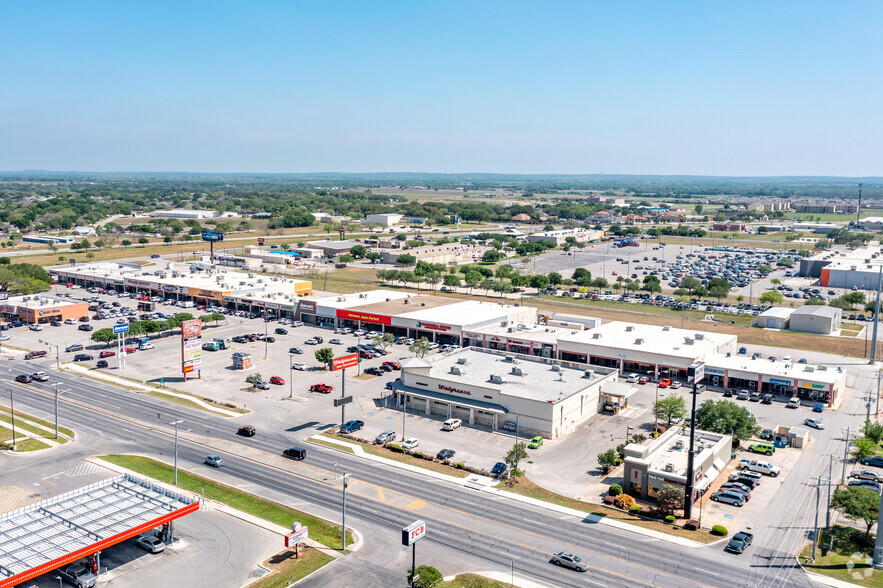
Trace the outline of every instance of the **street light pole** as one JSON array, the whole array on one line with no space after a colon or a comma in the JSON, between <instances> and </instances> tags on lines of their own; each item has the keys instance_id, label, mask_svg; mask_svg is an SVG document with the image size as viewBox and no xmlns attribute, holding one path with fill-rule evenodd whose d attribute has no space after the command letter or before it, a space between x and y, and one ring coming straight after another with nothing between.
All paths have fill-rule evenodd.
<instances>
[{"instance_id":1,"label":"street light pole","mask_svg":"<svg viewBox=\"0 0 883 588\"><path fill-rule=\"evenodd\" d=\"M832 476L832 466L834 454L832 453L825 453L829 458L829 475L827 481L828 490L827 493L826 525L826 529L830 529L831 525L831 498Z\"/></svg>"},{"instance_id":2,"label":"street light pole","mask_svg":"<svg viewBox=\"0 0 883 588\"><path fill-rule=\"evenodd\" d=\"M11 389L9 390L10 396L11 423L12 427L12 450L15 451L16 449L16 437L14 417L14 405L13 390Z\"/></svg>"},{"instance_id":3,"label":"street light pole","mask_svg":"<svg viewBox=\"0 0 883 588\"><path fill-rule=\"evenodd\" d=\"M634 428L633 426L629 426L627 427L626 444L630 443L629 442L629 439L631 435L631 431L635 429Z\"/></svg>"},{"instance_id":4,"label":"street light pole","mask_svg":"<svg viewBox=\"0 0 883 588\"><path fill-rule=\"evenodd\" d=\"M178 486L177 485L178 481L178 425L184 421L179 419L170 424L175 426L175 438L174 461L174 485Z\"/></svg>"},{"instance_id":5,"label":"street light pole","mask_svg":"<svg viewBox=\"0 0 883 588\"><path fill-rule=\"evenodd\" d=\"M342 514L342 546L341 551L345 551L346 545L346 499L348 483L348 479L351 474L344 472L341 477L343 480L343 491Z\"/></svg>"},{"instance_id":6,"label":"street light pole","mask_svg":"<svg viewBox=\"0 0 883 588\"><path fill-rule=\"evenodd\" d=\"M54 385L55 391L55 439L57 440L59 436L59 398L60 390L59 392L60 383L56 382ZM68 390L64 391L67 392Z\"/></svg>"},{"instance_id":7,"label":"street light pole","mask_svg":"<svg viewBox=\"0 0 883 588\"><path fill-rule=\"evenodd\" d=\"M848 427L845 429L846 433L844 449L844 453L842 465L842 469L841 484L845 483L846 479L846 474L845 474L847 459L848 461L848 450L850 442L851 427Z\"/></svg>"}]
</instances>

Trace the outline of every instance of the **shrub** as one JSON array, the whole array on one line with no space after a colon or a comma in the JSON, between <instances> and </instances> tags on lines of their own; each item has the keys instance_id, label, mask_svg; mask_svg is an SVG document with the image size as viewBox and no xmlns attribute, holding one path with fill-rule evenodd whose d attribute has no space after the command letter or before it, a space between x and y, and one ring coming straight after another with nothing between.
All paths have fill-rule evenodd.
<instances>
[{"instance_id":1,"label":"shrub","mask_svg":"<svg viewBox=\"0 0 883 588\"><path fill-rule=\"evenodd\" d=\"M465 466L464 465L462 462L458 462L455 467L458 469L464 469Z\"/></svg>"},{"instance_id":2,"label":"shrub","mask_svg":"<svg viewBox=\"0 0 883 588\"><path fill-rule=\"evenodd\" d=\"M609 505L613 505L616 497L608 495L604 496L602 500L604 504Z\"/></svg>"},{"instance_id":3,"label":"shrub","mask_svg":"<svg viewBox=\"0 0 883 588\"><path fill-rule=\"evenodd\" d=\"M720 525L714 525L712 528L712 533L716 535L725 536L729 535L728 534L728 530L724 527Z\"/></svg>"},{"instance_id":4,"label":"shrub","mask_svg":"<svg viewBox=\"0 0 883 588\"><path fill-rule=\"evenodd\" d=\"M629 495L625 494L621 494L615 497L614 504L618 507L624 510L628 510L631 506L635 504L635 499Z\"/></svg>"},{"instance_id":5,"label":"shrub","mask_svg":"<svg viewBox=\"0 0 883 588\"><path fill-rule=\"evenodd\" d=\"M631 506L630 505L629 511L633 514L640 514L642 507L639 505L635 504Z\"/></svg>"},{"instance_id":6,"label":"shrub","mask_svg":"<svg viewBox=\"0 0 883 588\"><path fill-rule=\"evenodd\" d=\"M400 446L396 444L390 444L392 445L387 445L387 448L394 452L399 453L403 453L404 449Z\"/></svg>"},{"instance_id":7,"label":"shrub","mask_svg":"<svg viewBox=\"0 0 883 588\"><path fill-rule=\"evenodd\" d=\"M699 523L698 521L694 520L689 520L684 523L683 527L687 530L697 530L700 528Z\"/></svg>"},{"instance_id":8,"label":"shrub","mask_svg":"<svg viewBox=\"0 0 883 588\"><path fill-rule=\"evenodd\" d=\"M411 454L417 458L424 458L424 454L421 452L415 452Z\"/></svg>"},{"instance_id":9,"label":"shrub","mask_svg":"<svg viewBox=\"0 0 883 588\"><path fill-rule=\"evenodd\" d=\"M675 516L671 515L669 515L665 517L665 521L668 523L674 523L676 519Z\"/></svg>"},{"instance_id":10,"label":"shrub","mask_svg":"<svg viewBox=\"0 0 883 588\"><path fill-rule=\"evenodd\" d=\"M617 484L612 484L608 489L608 495L611 496L616 496L620 495L624 492L623 491L621 486Z\"/></svg>"},{"instance_id":11,"label":"shrub","mask_svg":"<svg viewBox=\"0 0 883 588\"><path fill-rule=\"evenodd\" d=\"M640 514L643 516L652 517L656 514L655 509L649 506L641 506L640 510Z\"/></svg>"},{"instance_id":12,"label":"shrub","mask_svg":"<svg viewBox=\"0 0 883 588\"><path fill-rule=\"evenodd\" d=\"M617 458L614 463L614 465L618 466L622 464L623 462L624 461L620 458Z\"/></svg>"}]
</instances>

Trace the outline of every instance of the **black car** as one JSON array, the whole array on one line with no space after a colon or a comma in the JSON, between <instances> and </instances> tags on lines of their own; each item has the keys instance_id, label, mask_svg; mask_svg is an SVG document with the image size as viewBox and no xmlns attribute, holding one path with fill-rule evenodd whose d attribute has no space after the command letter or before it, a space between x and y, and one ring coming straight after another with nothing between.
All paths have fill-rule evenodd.
<instances>
[{"instance_id":1,"label":"black car","mask_svg":"<svg viewBox=\"0 0 883 588\"><path fill-rule=\"evenodd\" d=\"M293 347L289 349L289 353L294 354L303 354L303 350L297 347Z\"/></svg>"},{"instance_id":2,"label":"black car","mask_svg":"<svg viewBox=\"0 0 883 588\"><path fill-rule=\"evenodd\" d=\"M265 341L269 343L273 343L275 342L275 338L271 336L267 336L266 338L265 336Z\"/></svg>"},{"instance_id":3,"label":"black car","mask_svg":"<svg viewBox=\"0 0 883 588\"><path fill-rule=\"evenodd\" d=\"M282 335L287 335L288 333L289 332L285 329L280 327L277 327L274 332L275 334Z\"/></svg>"},{"instance_id":4,"label":"black car","mask_svg":"<svg viewBox=\"0 0 883 588\"><path fill-rule=\"evenodd\" d=\"M84 348L82 344L72 344L66 348L66 352L71 352L82 351Z\"/></svg>"},{"instance_id":5,"label":"black car","mask_svg":"<svg viewBox=\"0 0 883 588\"><path fill-rule=\"evenodd\" d=\"M364 370L364 373L378 376L383 375L385 372L381 369L378 367L369 367Z\"/></svg>"},{"instance_id":6,"label":"black car","mask_svg":"<svg viewBox=\"0 0 883 588\"><path fill-rule=\"evenodd\" d=\"M248 437L254 436L256 432L255 427L250 425L246 425L239 428L237 432L237 435Z\"/></svg>"},{"instance_id":7,"label":"black car","mask_svg":"<svg viewBox=\"0 0 883 588\"><path fill-rule=\"evenodd\" d=\"M883 468L883 457L879 456L869 457L861 458L858 462L862 465L866 465L874 467L879 467Z\"/></svg>"},{"instance_id":8,"label":"black car","mask_svg":"<svg viewBox=\"0 0 883 588\"><path fill-rule=\"evenodd\" d=\"M451 458L455 455L455 451L450 449L441 449L437 454L436 458L439 460L447 460Z\"/></svg>"},{"instance_id":9,"label":"black car","mask_svg":"<svg viewBox=\"0 0 883 588\"><path fill-rule=\"evenodd\" d=\"M355 431L359 430L364 426L364 422L360 420L352 420L347 422L340 426L339 431L342 433L351 433Z\"/></svg>"},{"instance_id":10,"label":"black car","mask_svg":"<svg viewBox=\"0 0 883 588\"><path fill-rule=\"evenodd\" d=\"M734 396L734 391L730 389L727 389L723 394L724 397L730 397Z\"/></svg>"},{"instance_id":11,"label":"black car","mask_svg":"<svg viewBox=\"0 0 883 588\"><path fill-rule=\"evenodd\" d=\"M758 480L754 478L749 477L739 476L740 477L730 478L730 481L737 482L746 486L750 489L754 489L758 484Z\"/></svg>"},{"instance_id":12,"label":"black car","mask_svg":"<svg viewBox=\"0 0 883 588\"><path fill-rule=\"evenodd\" d=\"M84 322L85 323L90 321L88 320L90 320L88 316L84 316L79 319L80 322Z\"/></svg>"},{"instance_id":13,"label":"black car","mask_svg":"<svg viewBox=\"0 0 883 588\"><path fill-rule=\"evenodd\" d=\"M774 436L774 434L773 430L769 429L763 429L760 435L762 439L767 440L772 440Z\"/></svg>"},{"instance_id":14,"label":"black car","mask_svg":"<svg viewBox=\"0 0 883 588\"><path fill-rule=\"evenodd\" d=\"M19 375L15 377L15 381L17 382L24 383L31 383L33 378L29 375L22 374L24 375Z\"/></svg>"},{"instance_id":15,"label":"black car","mask_svg":"<svg viewBox=\"0 0 883 588\"><path fill-rule=\"evenodd\" d=\"M108 366L108 362L105 360L99 360L96 365L97 368L107 368Z\"/></svg>"},{"instance_id":16,"label":"black car","mask_svg":"<svg viewBox=\"0 0 883 588\"><path fill-rule=\"evenodd\" d=\"M149 257L152 259L155 259L160 258L160 255L158 254L153 254Z\"/></svg>"},{"instance_id":17,"label":"black car","mask_svg":"<svg viewBox=\"0 0 883 588\"><path fill-rule=\"evenodd\" d=\"M50 325L54 327L58 327L62 326L62 323L61 322L56 320L53 320L49 322Z\"/></svg>"},{"instance_id":18,"label":"black car","mask_svg":"<svg viewBox=\"0 0 883 588\"><path fill-rule=\"evenodd\" d=\"M76 354L73 359L74 362L89 361L93 360L95 358L91 355L87 354Z\"/></svg>"},{"instance_id":19,"label":"black car","mask_svg":"<svg viewBox=\"0 0 883 588\"><path fill-rule=\"evenodd\" d=\"M283 451L283 456L291 459L302 460L306 457L306 449L298 447L292 447Z\"/></svg>"},{"instance_id":20,"label":"black car","mask_svg":"<svg viewBox=\"0 0 883 588\"><path fill-rule=\"evenodd\" d=\"M81 324L78 328L80 331L84 331L89 332L93 330L92 326L88 324Z\"/></svg>"}]
</instances>

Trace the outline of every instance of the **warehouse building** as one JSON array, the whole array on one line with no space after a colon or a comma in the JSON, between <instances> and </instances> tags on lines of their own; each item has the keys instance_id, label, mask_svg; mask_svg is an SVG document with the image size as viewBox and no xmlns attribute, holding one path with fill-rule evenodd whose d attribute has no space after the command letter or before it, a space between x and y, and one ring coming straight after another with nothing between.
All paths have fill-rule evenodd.
<instances>
[{"instance_id":1,"label":"warehouse building","mask_svg":"<svg viewBox=\"0 0 883 588\"><path fill-rule=\"evenodd\" d=\"M842 313L841 309L834 307L811 305L805 305L791 312L789 330L793 331L829 335L839 331L842 318Z\"/></svg>"},{"instance_id":2,"label":"warehouse building","mask_svg":"<svg viewBox=\"0 0 883 588\"><path fill-rule=\"evenodd\" d=\"M384 213L380 214L370 214L365 216L365 224L378 225L385 227L390 227L398 223L402 220L403 216L402 214L388 213Z\"/></svg>"},{"instance_id":3,"label":"warehouse building","mask_svg":"<svg viewBox=\"0 0 883 588\"><path fill-rule=\"evenodd\" d=\"M794 310L790 308L780 307L771 307L759 315L755 321L755 326L762 328L766 328L779 329L783 330L788 328L790 322L790 318Z\"/></svg>"},{"instance_id":4,"label":"warehouse building","mask_svg":"<svg viewBox=\"0 0 883 588\"><path fill-rule=\"evenodd\" d=\"M176 209L172 209L170 210L160 210L149 212L146 215L150 217L172 218L195 219L199 220L213 218L219 215L218 211L210 210Z\"/></svg>"},{"instance_id":5,"label":"warehouse building","mask_svg":"<svg viewBox=\"0 0 883 588\"><path fill-rule=\"evenodd\" d=\"M616 383L616 370L590 369L563 361L468 348L434 356L430 359L410 358L401 361L402 369L400 378L393 383L396 406L401 409L404 402L408 410L441 420L457 418L471 425L485 426L493 430L504 428L512 429L517 419L519 433L526 436L540 435L547 438L559 438L571 432L579 425L598 413L602 389L607 383Z\"/></svg>"},{"instance_id":6,"label":"warehouse building","mask_svg":"<svg viewBox=\"0 0 883 588\"><path fill-rule=\"evenodd\" d=\"M413 256L416 260L434 264L438 263L446 265L453 264L471 263L479 259L488 248L484 246L461 243L450 243L442 245L429 245L403 250L385 250L380 252L380 259L382 263L391 264L397 263L399 256L406 254Z\"/></svg>"},{"instance_id":7,"label":"warehouse building","mask_svg":"<svg viewBox=\"0 0 883 588\"><path fill-rule=\"evenodd\" d=\"M533 242L550 240L556 242L557 246L561 246L565 244L568 238L575 240L577 242L586 243L598 241L604 237L604 231L585 229L558 229L560 230L543 231L530 234L526 236L526 240Z\"/></svg>"},{"instance_id":8,"label":"warehouse building","mask_svg":"<svg viewBox=\"0 0 883 588\"><path fill-rule=\"evenodd\" d=\"M24 296L13 296L1 302L0 309L0 315L5 322L17 319L27 324L43 324L52 321L63 321L69 319L78 319L89 316L88 303L44 294Z\"/></svg>"},{"instance_id":9,"label":"warehouse building","mask_svg":"<svg viewBox=\"0 0 883 588\"><path fill-rule=\"evenodd\" d=\"M682 488L686 488L689 445L689 430L673 427L645 446L631 443L625 447L623 486L624 491L640 495L644 499L655 497L656 491L666 485L673 485ZM697 430L694 433L694 490L693 501L703 494L724 470L731 457L732 441L731 436Z\"/></svg>"},{"instance_id":10,"label":"warehouse building","mask_svg":"<svg viewBox=\"0 0 883 588\"><path fill-rule=\"evenodd\" d=\"M346 240L337 241L329 240L324 240L322 241L313 241L308 243L309 249L318 249L322 251L324 256L330 258L343 254L348 254L352 248L357 245L362 245L359 242ZM299 251L299 249L295 249L294 251Z\"/></svg>"},{"instance_id":11,"label":"warehouse building","mask_svg":"<svg viewBox=\"0 0 883 588\"><path fill-rule=\"evenodd\" d=\"M68 245L74 243L75 241L74 237L60 236L32 235L22 236L22 241L25 242L35 243L54 246L63 245Z\"/></svg>"}]
</instances>

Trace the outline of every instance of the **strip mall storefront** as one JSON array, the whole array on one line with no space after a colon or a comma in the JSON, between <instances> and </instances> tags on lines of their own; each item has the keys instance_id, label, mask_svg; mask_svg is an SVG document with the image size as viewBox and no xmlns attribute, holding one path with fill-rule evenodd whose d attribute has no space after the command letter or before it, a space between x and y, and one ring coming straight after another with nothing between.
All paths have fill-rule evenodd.
<instances>
[{"instance_id":1,"label":"strip mall storefront","mask_svg":"<svg viewBox=\"0 0 883 588\"><path fill-rule=\"evenodd\" d=\"M26 306L18 306L5 304L0 307L0 311L4 320L8 320L19 319L23 322L29 324L46 324L53 320L62 321L69 319L77 320L85 316L89 316L88 304L84 302L80 303L66 304L55 306L48 306L40 308L29 308Z\"/></svg>"}]
</instances>

